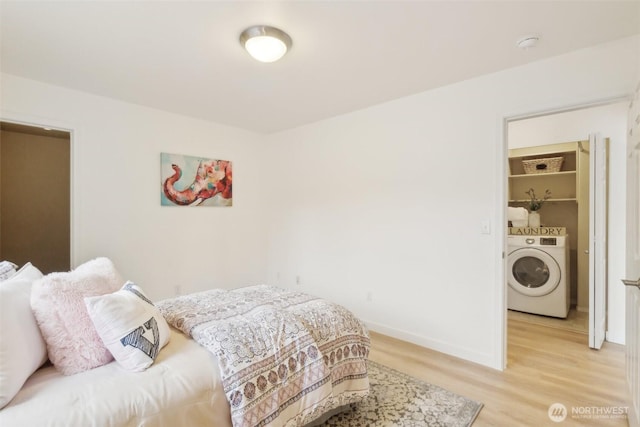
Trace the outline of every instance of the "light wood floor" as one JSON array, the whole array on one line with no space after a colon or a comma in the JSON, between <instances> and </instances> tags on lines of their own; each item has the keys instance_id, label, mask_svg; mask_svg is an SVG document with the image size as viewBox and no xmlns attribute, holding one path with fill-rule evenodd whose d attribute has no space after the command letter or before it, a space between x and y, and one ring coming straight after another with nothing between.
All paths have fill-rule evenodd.
<instances>
[{"instance_id":1,"label":"light wood floor","mask_svg":"<svg viewBox=\"0 0 640 427\"><path fill-rule=\"evenodd\" d=\"M508 310L508 316L509 320L515 319L524 321L528 323L533 323L551 327L570 330L587 334L589 329L589 314L586 312L581 312L572 307L569 311L567 318L565 319L550 317Z\"/></svg>"},{"instance_id":2,"label":"light wood floor","mask_svg":"<svg viewBox=\"0 0 640 427\"><path fill-rule=\"evenodd\" d=\"M626 418L577 419L572 417L573 408L585 412L587 407L627 407L624 374L624 346L606 342L600 351L588 349L588 336L582 333L539 325L512 318L508 323L508 368L504 371L499 371L459 359L376 333L371 333L372 342L371 359L469 398L482 402L484 406L473 427L490 426L627 426ZM568 416L564 422L556 424L548 417L549 406L555 402L564 404L568 411Z\"/></svg>"}]
</instances>

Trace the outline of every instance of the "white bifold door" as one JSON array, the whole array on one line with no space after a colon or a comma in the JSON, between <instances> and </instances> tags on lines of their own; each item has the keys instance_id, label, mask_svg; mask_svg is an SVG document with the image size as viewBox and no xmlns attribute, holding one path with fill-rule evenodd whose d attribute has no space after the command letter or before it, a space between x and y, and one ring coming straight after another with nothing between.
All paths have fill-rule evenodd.
<instances>
[{"instance_id":1,"label":"white bifold door","mask_svg":"<svg viewBox=\"0 0 640 427\"><path fill-rule=\"evenodd\" d=\"M608 164L607 147L608 140L603 140L599 134L590 134L589 155L590 166L589 187L590 194L589 199L589 348L600 349L605 339L606 321L607 249L607 179L608 173L607 168Z\"/></svg>"}]
</instances>

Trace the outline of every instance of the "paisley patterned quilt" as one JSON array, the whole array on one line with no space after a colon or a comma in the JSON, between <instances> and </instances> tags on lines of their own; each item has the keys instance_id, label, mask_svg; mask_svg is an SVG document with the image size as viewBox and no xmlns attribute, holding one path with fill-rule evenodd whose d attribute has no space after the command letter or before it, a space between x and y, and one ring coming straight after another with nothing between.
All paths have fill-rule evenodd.
<instances>
[{"instance_id":1,"label":"paisley patterned quilt","mask_svg":"<svg viewBox=\"0 0 640 427\"><path fill-rule=\"evenodd\" d=\"M302 426L315 420L333 409L362 400L369 392L366 360L369 352L369 338L367 328L353 314L341 306L303 293L290 291L267 285L259 285L229 291L217 289L161 301L157 305L169 323L191 337L214 354L218 361L224 389L230 404L233 426Z\"/></svg>"}]
</instances>

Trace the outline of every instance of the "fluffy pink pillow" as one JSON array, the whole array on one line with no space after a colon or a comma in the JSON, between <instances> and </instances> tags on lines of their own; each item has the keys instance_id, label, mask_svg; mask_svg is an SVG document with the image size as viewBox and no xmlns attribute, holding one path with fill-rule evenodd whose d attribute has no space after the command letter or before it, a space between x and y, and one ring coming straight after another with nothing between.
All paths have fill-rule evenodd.
<instances>
[{"instance_id":1,"label":"fluffy pink pillow","mask_svg":"<svg viewBox=\"0 0 640 427\"><path fill-rule=\"evenodd\" d=\"M124 282L111 261L106 258L97 258L81 265L71 272L61 273L52 273L33 283L31 297L31 307L46 344L49 359L62 374L69 375L92 369L110 362L113 357L100 338L89 316L83 298L108 294L119 290Z\"/></svg>"}]
</instances>

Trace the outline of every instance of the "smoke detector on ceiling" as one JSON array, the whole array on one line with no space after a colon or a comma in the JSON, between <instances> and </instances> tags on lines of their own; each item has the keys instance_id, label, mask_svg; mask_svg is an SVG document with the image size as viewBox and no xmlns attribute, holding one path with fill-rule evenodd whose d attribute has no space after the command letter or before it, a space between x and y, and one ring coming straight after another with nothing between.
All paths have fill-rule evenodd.
<instances>
[{"instance_id":1,"label":"smoke detector on ceiling","mask_svg":"<svg viewBox=\"0 0 640 427\"><path fill-rule=\"evenodd\" d=\"M540 37L536 35L528 35L518 40L516 44L519 48L524 50L536 47L540 39Z\"/></svg>"}]
</instances>

